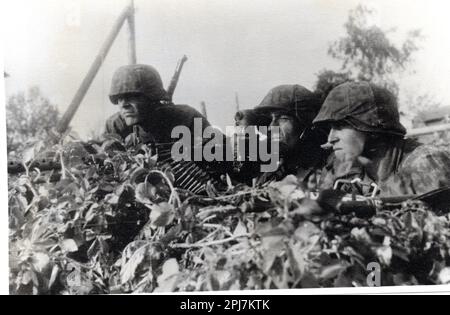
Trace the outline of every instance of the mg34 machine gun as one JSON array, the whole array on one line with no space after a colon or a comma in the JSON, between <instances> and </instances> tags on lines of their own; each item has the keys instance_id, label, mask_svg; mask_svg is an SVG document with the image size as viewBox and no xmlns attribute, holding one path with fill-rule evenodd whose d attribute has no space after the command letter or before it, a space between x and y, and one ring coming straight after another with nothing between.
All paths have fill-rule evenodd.
<instances>
[{"instance_id":1,"label":"mg34 machine gun","mask_svg":"<svg viewBox=\"0 0 450 315\"><path fill-rule=\"evenodd\" d=\"M341 184L351 184L349 185L361 184L361 180L358 179L350 181L337 181L333 190L325 190L321 192L314 197L321 207L326 210L335 212L339 214L354 214L359 217L369 217L375 215L380 210L398 209L404 203L408 201L417 201L422 202L434 210L446 213L450 211L450 187L444 187L419 195L408 195L385 197L378 197L379 192L378 185L372 184L372 191L370 196L363 196L355 194L350 194L338 189Z\"/></svg>"}]
</instances>

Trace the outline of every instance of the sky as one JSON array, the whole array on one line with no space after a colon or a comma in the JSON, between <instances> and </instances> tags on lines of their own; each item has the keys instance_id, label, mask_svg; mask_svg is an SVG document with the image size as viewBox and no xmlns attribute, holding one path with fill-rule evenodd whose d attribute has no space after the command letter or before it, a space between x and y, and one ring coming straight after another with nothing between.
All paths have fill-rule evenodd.
<instances>
[{"instance_id":1,"label":"sky","mask_svg":"<svg viewBox=\"0 0 450 315\"><path fill-rule=\"evenodd\" d=\"M344 26L349 10L355 8L360 0L135 0L137 53L138 63L153 64L159 71L167 88L178 60L185 54L189 59L184 68L174 98L175 103L188 104L198 109L202 100L207 104L208 118L212 123L221 127L232 124L235 110L235 93L238 93L241 108L249 108L257 105L272 87L282 84L300 84L312 90L318 72L325 68L339 70L339 64L326 54L330 43L344 35ZM3 49L5 68L10 75L5 81L6 97L35 85L39 86L45 95L64 113L117 17L128 2L127 0L16 0L3 2ZM450 105L450 91L446 79L450 79L450 23L447 0L364 0L377 11L372 22L386 29L397 27L393 41L400 41L410 29L421 29L425 38L409 72L401 78L400 85L405 94L416 96L427 93L444 105ZM119 35L72 122L73 129L83 138L101 130L105 120L118 109L109 102L108 94L110 82L115 69L127 63L127 35L125 27Z\"/></svg>"}]
</instances>

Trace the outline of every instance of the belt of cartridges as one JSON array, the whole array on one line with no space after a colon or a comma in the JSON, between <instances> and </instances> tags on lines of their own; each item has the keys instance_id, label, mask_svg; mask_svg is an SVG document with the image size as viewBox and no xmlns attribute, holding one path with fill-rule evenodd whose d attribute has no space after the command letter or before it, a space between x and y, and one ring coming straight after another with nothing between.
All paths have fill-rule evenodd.
<instances>
[{"instance_id":1,"label":"belt of cartridges","mask_svg":"<svg viewBox=\"0 0 450 315\"><path fill-rule=\"evenodd\" d=\"M157 150L158 158L157 163L157 167L166 170L170 170L174 176L175 181L174 183L174 187L189 191L195 194L202 194L206 193L206 187L209 181L214 185L216 182L207 171L203 169L193 161L183 161L185 160L175 161L171 155L171 147L157 145Z\"/></svg>"}]
</instances>

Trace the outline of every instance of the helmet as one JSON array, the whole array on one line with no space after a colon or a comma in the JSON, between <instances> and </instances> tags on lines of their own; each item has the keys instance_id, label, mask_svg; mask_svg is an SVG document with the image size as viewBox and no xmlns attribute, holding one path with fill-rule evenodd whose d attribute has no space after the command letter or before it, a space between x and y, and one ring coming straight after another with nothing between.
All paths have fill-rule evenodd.
<instances>
[{"instance_id":1,"label":"helmet","mask_svg":"<svg viewBox=\"0 0 450 315\"><path fill-rule=\"evenodd\" d=\"M113 104L117 104L120 96L124 94L133 93L143 94L152 101L167 100L167 94L163 87L163 84L160 76L157 70L153 66L137 64L139 65L131 65L123 66L116 70L113 76L109 98Z\"/></svg>"},{"instance_id":2,"label":"helmet","mask_svg":"<svg viewBox=\"0 0 450 315\"><path fill-rule=\"evenodd\" d=\"M332 90L326 99L319 113L315 119L313 124L318 124L344 122L349 124L358 131L365 132L381 133L399 136L403 136L407 133L405 127L401 124L399 111L396 98L389 90L367 82L348 82L338 86Z\"/></svg>"},{"instance_id":3,"label":"helmet","mask_svg":"<svg viewBox=\"0 0 450 315\"><path fill-rule=\"evenodd\" d=\"M290 113L302 122L310 125L320 109L320 100L316 95L304 87L299 85L281 85L274 88L267 94L259 105L255 109L256 112L271 111L282 110Z\"/></svg>"}]
</instances>

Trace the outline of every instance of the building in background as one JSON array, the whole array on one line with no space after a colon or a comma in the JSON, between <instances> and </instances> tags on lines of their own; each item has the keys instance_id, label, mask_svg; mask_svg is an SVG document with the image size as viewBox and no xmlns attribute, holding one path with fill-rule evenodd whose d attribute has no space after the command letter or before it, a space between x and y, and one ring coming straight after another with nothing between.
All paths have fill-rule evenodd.
<instances>
[{"instance_id":1,"label":"building in background","mask_svg":"<svg viewBox=\"0 0 450 315\"><path fill-rule=\"evenodd\" d=\"M448 107L443 107L428 111L421 112L414 118L413 123L413 128L420 128L425 127L436 126L450 123L450 106L446 106Z\"/></svg>"},{"instance_id":2,"label":"building in background","mask_svg":"<svg viewBox=\"0 0 450 315\"><path fill-rule=\"evenodd\" d=\"M431 143L450 144L450 106L446 106L427 111L424 111L418 114L413 120L412 125L413 129L411 129L409 135L414 138L415 138L424 143Z\"/></svg>"}]
</instances>

